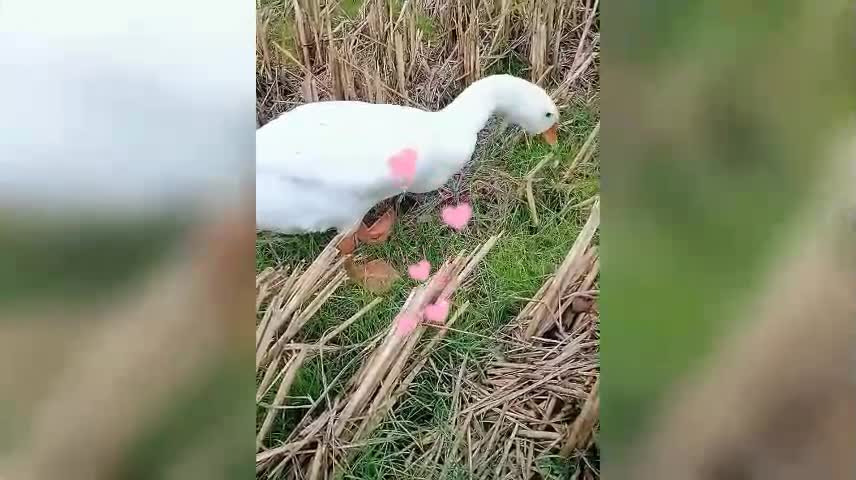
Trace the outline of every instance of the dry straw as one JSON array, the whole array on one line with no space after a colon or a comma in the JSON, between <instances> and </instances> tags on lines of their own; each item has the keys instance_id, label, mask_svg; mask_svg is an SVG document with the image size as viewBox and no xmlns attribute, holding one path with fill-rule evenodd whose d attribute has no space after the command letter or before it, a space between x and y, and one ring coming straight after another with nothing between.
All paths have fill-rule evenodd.
<instances>
[{"instance_id":1,"label":"dry straw","mask_svg":"<svg viewBox=\"0 0 856 480\"><path fill-rule=\"evenodd\" d=\"M597 253L592 241L599 224L599 200L594 200L588 221L563 263L524 309L501 340L502 351L481 370L469 371L462 364L453 394L453 412L449 420L450 438L432 434L411 445L409 469L418 472L414 478L445 478L453 468L465 468L466 478L484 479L505 478L532 478L537 473L543 476L541 461L549 457L579 457L582 463L580 479L597 475L597 471L586 462L598 423L599 407L599 320L593 301L599 295L596 285L599 269Z\"/></svg>"},{"instance_id":2,"label":"dry straw","mask_svg":"<svg viewBox=\"0 0 856 480\"><path fill-rule=\"evenodd\" d=\"M399 331L397 320L407 315L420 315L426 306L441 299L451 300L456 291L500 238L501 233L470 252L462 252L446 263L423 285L414 289L385 334L366 346L361 367L345 385L345 389L319 414L315 414L316 408L329 392L324 392L282 444L269 447L263 444L276 416L285 405L286 397L298 370L313 353L323 350L326 344L378 303L377 299L325 335L313 345L304 344L294 349L279 347L291 343L306 321L341 283L338 279L343 275L342 262L332 252L339 239L338 235L306 270L267 270L259 274L257 282L258 304L263 310L259 326L258 368L264 372L257 394L257 402L279 382L276 394L258 431L257 470L276 478L325 478L332 474L349 459L356 447L364 444L425 366L431 353L469 305L461 305L444 326L421 324L413 331L405 334Z\"/></svg>"},{"instance_id":3,"label":"dry straw","mask_svg":"<svg viewBox=\"0 0 856 480\"><path fill-rule=\"evenodd\" d=\"M597 73L595 68L599 54L598 0L408 0L401 2L366 0L353 16L345 15L338 0L287 0L283 3L262 4L257 14L257 83L259 122L263 124L273 117L301 103L327 99L361 100L382 103L397 103L426 108L439 108L465 86L493 71L508 70L508 61L520 65L518 74L547 87L559 105L566 104L575 92L592 89Z\"/></svg>"},{"instance_id":4,"label":"dry straw","mask_svg":"<svg viewBox=\"0 0 856 480\"><path fill-rule=\"evenodd\" d=\"M599 269L597 250L592 243L599 224L599 200L594 199L588 221L561 266L523 310L501 340L502 352L482 370L469 370L467 362L462 363L452 392L454 413L449 419L452 438L435 435L415 441L401 453L408 457L408 469L425 478L440 478L464 464L472 478L528 478L540 469L539 461L548 456L586 456L594 437L599 411L599 319L593 304L599 293L596 285ZM444 265L426 284L413 290L387 331L365 347L361 366L321 413L316 411L329 392L324 392L280 445L264 445L275 416L280 412L297 371L310 355L323 350L327 343L377 303L377 299L312 344L294 344L295 329L304 327L306 317L335 290L342 270L341 261L326 249L307 269L267 270L259 274L257 303L263 310L259 338L267 338L257 355L264 373L256 399L262 399L273 387L278 389L258 432L257 470L274 478L328 478L349 461L360 446L368 445L374 432L429 361L431 354L467 308L467 303L458 308L444 327L422 324L410 334L398 334L396 319L421 312L428 303L450 298L499 239L497 235L471 252L462 252ZM295 348L277 348L285 337Z\"/></svg>"}]
</instances>

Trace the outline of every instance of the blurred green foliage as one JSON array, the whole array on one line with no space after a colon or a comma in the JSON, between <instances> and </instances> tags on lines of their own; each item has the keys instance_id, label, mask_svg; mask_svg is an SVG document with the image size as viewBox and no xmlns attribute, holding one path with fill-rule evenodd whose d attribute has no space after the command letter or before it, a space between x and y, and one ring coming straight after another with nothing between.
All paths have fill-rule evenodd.
<instances>
[{"instance_id":1,"label":"blurred green foliage","mask_svg":"<svg viewBox=\"0 0 856 480\"><path fill-rule=\"evenodd\" d=\"M610 463L644 428L670 386L683 375L696 372L724 328L741 328L726 322L757 292L757 284L775 250L812 193L822 187L818 175L826 167L822 149L853 107L852 3L838 0L823 3L795 0L688 2L674 0L653 2L621 1L604 4L603 124L604 186L602 345L604 451Z\"/></svg>"}]
</instances>

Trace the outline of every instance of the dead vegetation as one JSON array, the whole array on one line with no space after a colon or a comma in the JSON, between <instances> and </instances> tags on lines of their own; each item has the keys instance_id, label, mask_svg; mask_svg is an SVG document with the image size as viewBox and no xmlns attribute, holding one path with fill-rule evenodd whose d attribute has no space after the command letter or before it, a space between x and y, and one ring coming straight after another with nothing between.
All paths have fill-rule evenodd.
<instances>
[{"instance_id":1,"label":"dead vegetation","mask_svg":"<svg viewBox=\"0 0 856 480\"><path fill-rule=\"evenodd\" d=\"M599 260L593 243L599 224L599 201L595 198L588 221L560 266L499 340L498 354L486 363L461 363L452 395L452 411L445 429L411 432L412 440L400 453L410 478L447 478L451 470L465 469L470 478L550 478L541 471L545 458L575 458L583 478L597 477L596 460L589 459L599 412L599 320L595 306ZM407 314L419 314L425 306L439 299L450 299L501 237L495 236L470 252L463 252L446 264L423 285L414 289L387 330L362 346L360 368L349 379L333 378L282 443L269 444L267 439L274 417L287 406L287 396L299 369L311 357L334 347L331 341L377 304L378 298L315 340L303 337L301 330L345 279L343 260L336 256L337 236L309 267L262 271L257 278L260 323L257 333L257 356L260 381L256 400L265 411L257 436L257 471L269 478L329 478L343 469L400 401L421 371L431 364L431 356L468 307L467 302L457 307L444 327L423 323L411 333L402 334L398 324ZM339 395L329 395L334 384L345 384ZM276 392L270 405L262 402Z\"/></svg>"},{"instance_id":2,"label":"dead vegetation","mask_svg":"<svg viewBox=\"0 0 856 480\"><path fill-rule=\"evenodd\" d=\"M467 371L468 365L462 363L453 395L454 414L450 418L452 437L434 435L422 440L414 449L418 455L412 466L419 473L418 478L446 478L452 468L463 464L466 478L483 479L518 478L522 479L545 478L538 462L552 456L567 459L574 453L580 464L577 468L583 478L593 478L599 472L584 453L592 446L599 413L599 318L594 306L599 265L596 248L591 244L600 222L599 202L595 201L588 221L562 264L511 325L507 336L501 340L503 350L481 370Z\"/></svg>"},{"instance_id":3,"label":"dead vegetation","mask_svg":"<svg viewBox=\"0 0 856 480\"><path fill-rule=\"evenodd\" d=\"M354 12L347 12L343 2L332 0L283 0L258 4L257 18L257 111L260 124L299 104L326 99L339 99L404 104L431 109L441 106L465 86L489 73L510 70L548 88L558 104L566 104L574 93L585 92L590 95L597 80L597 62L599 49L598 0L400 0L364 0Z\"/></svg>"},{"instance_id":4,"label":"dead vegetation","mask_svg":"<svg viewBox=\"0 0 856 480\"><path fill-rule=\"evenodd\" d=\"M499 357L488 363L484 372L463 363L458 373L449 428L457 434L451 439L430 431L401 454L408 457L406 470L419 478L445 478L450 469L464 464L473 478L531 478L538 473L537 461L549 456L582 454L591 446L598 413L598 317L592 303L575 302L577 298L596 299L597 253L591 243L599 223L599 204L595 201L589 221L560 268L519 316L505 340ZM261 401L269 391L277 391L258 430L257 470L274 478L326 478L342 468L390 412L428 362L432 353L468 307L466 303L457 308L444 327L423 324L408 335L399 335L398 322L392 319L385 334L364 345L362 366L347 383L342 393L330 401L325 390L294 429L280 445L264 445L274 417L283 408L297 372L310 355L322 354L329 342L377 303L377 299L314 342L296 341L299 331L345 278L341 260L335 257L335 240L306 270L266 270L257 276L258 305L262 311L257 337L257 356L260 377L256 401ZM498 235L468 254L462 253L442 267L426 284L413 290L397 318L420 311L435 299L449 299L498 240ZM581 470L590 475L597 470L588 462Z\"/></svg>"},{"instance_id":5,"label":"dead vegetation","mask_svg":"<svg viewBox=\"0 0 856 480\"><path fill-rule=\"evenodd\" d=\"M259 274L257 306L266 306L257 334L257 360L262 376L257 395L258 402L278 383L273 403L269 406L257 436L259 451L256 458L258 470L269 473L272 478L326 478L348 459L354 447L368 438L425 366L431 353L467 308L467 303L457 309L445 326L435 326L423 322L411 332L402 332L399 324L408 314L420 318L424 307L439 300L451 300L455 292L499 239L497 235L471 252L463 252L440 268L424 285L413 290L385 335L368 343L359 358L366 358L360 369L347 383L344 391L319 413L314 410L326 398L327 392L318 399L282 445L267 449L264 442L278 408L282 407L297 372L310 354L323 351L327 343L377 303L377 299L311 345L301 344L295 348L291 340L317 309L341 283L335 279L343 278L342 261L335 258L337 236L306 271L297 270L291 273L269 269ZM420 345L420 339L430 335L428 342Z\"/></svg>"}]
</instances>

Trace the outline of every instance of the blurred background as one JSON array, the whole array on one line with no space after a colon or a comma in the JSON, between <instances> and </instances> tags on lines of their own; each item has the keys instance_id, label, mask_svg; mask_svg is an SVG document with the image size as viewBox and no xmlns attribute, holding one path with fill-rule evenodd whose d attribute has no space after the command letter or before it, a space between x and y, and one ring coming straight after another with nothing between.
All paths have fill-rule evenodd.
<instances>
[{"instance_id":1,"label":"blurred background","mask_svg":"<svg viewBox=\"0 0 856 480\"><path fill-rule=\"evenodd\" d=\"M198 478L250 478L253 474L252 288L254 113L253 56L253 6L192 1L143 3L120 1L40 2L4 0L0 4L0 212L0 477L5 479Z\"/></svg>"},{"instance_id":2,"label":"blurred background","mask_svg":"<svg viewBox=\"0 0 856 480\"><path fill-rule=\"evenodd\" d=\"M602 368L604 477L608 478L708 479L718 478L854 478L852 449L856 448L856 394L853 381L856 286L854 279L854 202L856 162L853 123L853 2L754 1L750 9L745 2L612 2L604 7L603 115L604 215L604 274Z\"/></svg>"}]
</instances>

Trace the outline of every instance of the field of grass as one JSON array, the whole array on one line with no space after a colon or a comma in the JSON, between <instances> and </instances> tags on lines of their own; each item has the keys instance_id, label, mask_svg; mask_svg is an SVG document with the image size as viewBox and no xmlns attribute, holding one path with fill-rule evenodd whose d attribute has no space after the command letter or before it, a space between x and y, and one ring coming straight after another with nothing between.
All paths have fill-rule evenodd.
<instances>
[{"instance_id":1,"label":"field of grass","mask_svg":"<svg viewBox=\"0 0 856 480\"><path fill-rule=\"evenodd\" d=\"M368 439L348 448L351 455L337 470L347 479L420 478L407 471L410 460L401 453L424 437L454 437L461 378L476 376L508 348L503 333L561 264L587 220L592 202L599 193L600 171L596 154L570 167L600 122L596 94L588 83L577 95L559 94L561 117L558 145L550 147L537 138L525 137L515 130L491 124L483 137L471 163L439 191L407 198L408 209L398 218L388 243L361 246L357 253L389 262L403 277L380 299L349 280L336 290L301 329L294 342L310 345L372 302L378 303L334 338L335 348L308 357L297 371L284 400L275 402L276 387L268 389L258 403L258 421L261 425L271 408L278 409L260 447L262 452L286 443L316 400L330 408L334 399L348 390L347 382L365 362L363 348L386 333L416 283L406 277L407 266L425 257L435 266L464 250L469 251L501 232L502 236L453 296L453 308L467 306L451 330L430 353L426 364ZM332 232L297 236L259 233L256 245L256 270L307 265L318 257L334 236ZM264 57L260 59L259 96L261 122L301 101L293 82L276 72L276 62ZM537 459L535 478L570 479L597 476L596 452L562 459L555 453ZM284 6L273 2L261 17L277 48L292 49L287 58L301 57L293 43L297 31L292 22L271 20ZM508 50L491 61L482 60L484 73L510 73L525 77L534 74L525 53ZM453 232L439 220L441 206L462 200L471 202L475 215L462 233ZM553 70L554 87L571 77L569 69L583 60L563 50L564 68ZM360 17L359 2L343 2L332 19ZM435 108L457 93L463 85L449 82L444 98L419 98ZM444 478L469 478L467 465L449 464L442 471ZM430 44L447 40L438 26L449 22L435 18L428 36ZM570 39L570 22L557 21L556 38ZM427 16L414 12L412 19L424 35ZM311 54L307 63L324 69ZM510 33L520 34L507 19ZM284 472L274 469L271 478L277 478ZM532 196L527 199L527 182ZM297 474L283 478L304 478ZM386 101L397 103L394 95ZM389 18L400 15L396 9ZM398 85L389 80L390 89Z\"/></svg>"}]
</instances>

